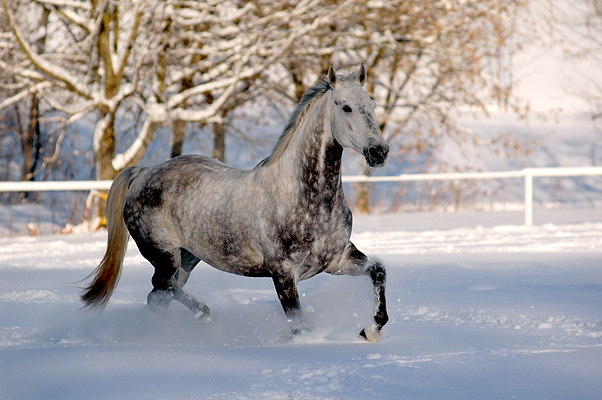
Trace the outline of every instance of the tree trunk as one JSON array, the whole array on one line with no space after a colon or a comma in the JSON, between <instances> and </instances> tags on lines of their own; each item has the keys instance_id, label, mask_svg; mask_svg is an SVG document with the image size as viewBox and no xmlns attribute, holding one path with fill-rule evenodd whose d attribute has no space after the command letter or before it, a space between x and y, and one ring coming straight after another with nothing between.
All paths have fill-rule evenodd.
<instances>
[{"instance_id":1,"label":"tree trunk","mask_svg":"<svg viewBox=\"0 0 602 400\"><path fill-rule=\"evenodd\" d=\"M356 194L357 192L357 212L360 214L367 214L371 213L370 198L370 193L371 183L367 182L358 183ZM368 177L372 175L373 168L365 168L364 175L368 176Z\"/></svg>"},{"instance_id":2,"label":"tree trunk","mask_svg":"<svg viewBox=\"0 0 602 400\"><path fill-rule=\"evenodd\" d=\"M213 131L212 135L213 143L212 148L211 157L225 163L225 144L226 126L225 122L213 122ZM213 104L214 99L211 93L206 94L208 104ZM222 120L225 120L228 111L224 110L220 114Z\"/></svg>"},{"instance_id":3,"label":"tree trunk","mask_svg":"<svg viewBox=\"0 0 602 400\"><path fill-rule=\"evenodd\" d=\"M182 151L183 143L185 139L185 135L186 121L174 121L172 127L173 131L172 142L171 158L177 157L181 155Z\"/></svg>"},{"instance_id":4,"label":"tree trunk","mask_svg":"<svg viewBox=\"0 0 602 400\"><path fill-rule=\"evenodd\" d=\"M370 183L366 183L362 182L363 183L358 183L357 196L357 212L360 214L370 214Z\"/></svg>"},{"instance_id":5,"label":"tree trunk","mask_svg":"<svg viewBox=\"0 0 602 400\"><path fill-rule=\"evenodd\" d=\"M217 123L217 122L213 124L213 143L212 152L211 156L216 159L224 163L225 163L225 141L226 127L225 123Z\"/></svg>"},{"instance_id":6,"label":"tree trunk","mask_svg":"<svg viewBox=\"0 0 602 400\"><path fill-rule=\"evenodd\" d=\"M173 129L171 158L177 157L181 155L183 144L185 139L185 135L186 121L173 121L172 129ZM182 79L182 83L180 89L180 93L193 87L193 82L191 78ZM186 108L184 104L182 107Z\"/></svg>"},{"instance_id":7,"label":"tree trunk","mask_svg":"<svg viewBox=\"0 0 602 400\"><path fill-rule=\"evenodd\" d=\"M29 117L29 124L21 139L22 152L23 156L22 181L34 181L35 171L39 161L41 145L41 136L39 120L39 101L37 95L32 95ZM20 195L20 200L24 200L30 198L30 192L22 192Z\"/></svg>"},{"instance_id":8,"label":"tree trunk","mask_svg":"<svg viewBox=\"0 0 602 400\"><path fill-rule=\"evenodd\" d=\"M124 169L138 164L142 158L154 134L156 123L152 121L148 115L145 120L136 139L129 149L120 154L115 155L115 114L111 112L107 112L99 121L95 127L94 136L94 147L96 159L96 170L97 180L112 180ZM96 197L94 202L92 219L99 221L96 227L106 225L105 214L106 216L106 205L107 191L99 191L91 193Z\"/></svg>"},{"instance_id":9,"label":"tree trunk","mask_svg":"<svg viewBox=\"0 0 602 400\"><path fill-rule=\"evenodd\" d=\"M38 109L38 100L35 94L32 96L29 116L29 122L28 127L25 131L21 141L23 158L22 181L29 181L34 177L32 176L34 164L35 140L36 132L39 132Z\"/></svg>"},{"instance_id":10,"label":"tree trunk","mask_svg":"<svg viewBox=\"0 0 602 400\"><path fill-rule=\"evenodd\" d=\"M114 119L114 115L110 114L101 119L98 124L96 129L102 129L102 135L98 146L95 150L96 164L96 170L97 180L112 180L117 176L118 172L113 168L112 163L115 152L115 142ZM97 227L106 226L106 202L108 191L99 191L94 202L93 216L93 220L100 218Z\"/></svg>"},{"instance_id":11,"label":"tree trunk","mask_svg":"<svg viewBox=\"0 0 602 400\"><path fill-rule=\"evenodd\" d=\"M22 181L33 181L36 168L39 160L41 148L41 136L39 120L39 100L37 94L34 93L31 98L29 118L29 126L21 140L23 159ZM50 10L44 7L38 26L47 28ZM36 42L39 53L43 53L45 49L46 35L42 35ZM31 192L22 192L19 197L22 200L30 199Z\"/></svg>"}]
</instances>

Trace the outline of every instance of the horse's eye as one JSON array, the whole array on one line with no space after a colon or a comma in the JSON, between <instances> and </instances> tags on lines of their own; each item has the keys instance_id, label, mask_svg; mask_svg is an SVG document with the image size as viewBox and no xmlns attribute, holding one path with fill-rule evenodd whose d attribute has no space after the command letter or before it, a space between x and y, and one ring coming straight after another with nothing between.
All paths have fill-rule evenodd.
<instances>
[{"instance_id":1,"label":"horse's eye","mask_svg":"<svg viewBox=\"0 0 602 400\"><path fill-rule=\"evenodd\" d=\"M350 107L346 105L342 107L343 111L347 113L353 112L352 111L351 107Z\"/></svg>"}]
</instances>

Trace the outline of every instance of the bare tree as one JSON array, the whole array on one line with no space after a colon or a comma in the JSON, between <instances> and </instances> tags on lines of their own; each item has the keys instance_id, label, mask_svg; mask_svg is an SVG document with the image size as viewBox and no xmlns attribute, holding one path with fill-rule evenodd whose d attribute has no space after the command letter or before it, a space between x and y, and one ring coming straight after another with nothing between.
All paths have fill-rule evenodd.
<instances>
[{"instance_id":1,"label":"bare tree","mask_svg":"<svg viewBox=\"0 0 602 400\"><path fill-rule=\"evenodd\" d=\"M11 135L18 137L20 145L21 180L33 180L41 163L42 137L40 126L41 117L38 97L36 93L31 93L23 97L23 101L2 109L2 132L5 137ZM1 31L0 36L0 59L19 59L19 53L7 32L8 21L3 14L0 18ZM48 11L43 11L39 16L36 31L32 31L35 51L39 53L43 51L45 44L45 36L38 33L45 30L48 22ZM3 98L9 98L19 91L20 87L19 82L10 75L2 71L0 76L0 92ZM29 197L30 193L21 193L19 197L23 200Z\"/></svg>"},{"instance_id":2,"label":"bare tree","mask_svg":"<svg viewBox=\"0 0 602 400\"><path fill-rule=\"evenodd\" d=\"M0 110L35 96L42 105L62 113L65 125L91 114L98 118L93 135L97 179L112 179L121 170L140 161L159 124L173 127L172 155L180 155L187 123L214 124L214 156L224 160L228 115L247 101L260 98L291 104L333 63L341 70L364 62L369 70L368 89L377 101L377 113L383 134L403 158L421 157L437 149L442 140L451 138L459 144L496 146L503 149L513 145L479 136L456 125L456 117L465 109L487 111L487 105L494 101L521 114L526 110L512 98L512 85L505 62L517 45L515 23L528 0L442 1L305 0L294 2L279 0L186 2L177 0L3 0L8 31L1 33L0 50L18 53L18 57L0 59L0 72L14 80L9 97L0 102ZM120 134L125 121L137 123L135 136L128 141ZM360 187L361 212L370 210L367 187ZM30 26L35 21L42 21L46 14L45 30ZM98 214L103 215L103 204L99 201Z\"/></svg>"},{"instance_id":3,"label":"bare tree","mask_svg":"<svg viewBox=\"0 0 602 400\"><path fill-rule=\"evenodd\" d=\"M526 112L527 107L512 96L512 80L507 60L517 48L517 42L525 32L516 32L517 20L526 16L527 1L491 0L472 2L457 0L427 2L416 0L393 0L389 1L354 1L352 6L342 9L330 25L304 38L304 44L290 49L288 65L305 65L304 70L319 73L324 67L314 55L340 66L354 66L363 61L368 69L369 80L367 89L373 96L378 106L376 111L382 131L397 153L405 158L422 157L435 151L443 140L451 140L464 145L488 145L495 151L505 148L507 142L481 137L457 125L457 117L465 110L475 110L486 113L489 104L496 103L521 115ZM359 185L358 208L360 212L369 212L368 185ZM294 71L295 88L300 80ZM363 173L370 175L373 171L368 167Z\"/></svg>"},{"instance_id":4,"label":"bare tree","mask_svg":"<svg viewBox=\"0 0 602 400\"><path fill-rule=\"evenodd\" d=\"M296 2L261 0L248 2L216 2L212 4L187 4L186 10L177 9L170 18L170 31L180 33L171 35L171 60L166 64L168 69L177 70L175 74L167 73L171 78L164 81L175 95L169 102L182 102L186 112L175 115L173 156L179 154L186 122L212 122L213 142L212 156L225 161L225 137L227 130L227 116L235 109L249 101L272 90L271 85L281 79L282 72L274 64L280 64L289 49L301 42L303 37L310 36L321 27L330 23L339 11L353 2L346 1L326 5L322 2L313 0ZM209 107L217 110L211 118L199 118L194 116L197 110ZM225 89L217 82L223 73L233 83ZM232 72L237 71L240 59L247 63L233 79Z\"/></svg>"},{"instance_id":5,"label":"bare tree","mask_svg":"<svg viewBox=\"0 0 602 400\"><path fill-rule=\"evenodd\" d=\"M120 1L20 0L3 0L4 8L13 39L24 56L17 61L0 61L0 68L15 77L19 86L14 95L0 103L0 109L20 101L34 93L47 105L65 115L64 124L69 124L91 113L99 116L93 134L97 179L113 179L120 170L139 162L152 138L157 125L175 123L180 133L185 122L221 123L229 100L248 89L248 81L256 78L278 60L301 37L328 23L345 3L325 7L318 1L303 1L291 6L266 1L250 2L187 2L151 0L145 1L124 0ZM135 139L121 152L117 152L120 126L117 120L130 118L127 109L143 114ZM42 34L47 44L39 53L30 32L31 14L49 12L47 28ZM100 201L97 210L97 215L104 215L104 203Z\"/></svg>"}]
</instances>

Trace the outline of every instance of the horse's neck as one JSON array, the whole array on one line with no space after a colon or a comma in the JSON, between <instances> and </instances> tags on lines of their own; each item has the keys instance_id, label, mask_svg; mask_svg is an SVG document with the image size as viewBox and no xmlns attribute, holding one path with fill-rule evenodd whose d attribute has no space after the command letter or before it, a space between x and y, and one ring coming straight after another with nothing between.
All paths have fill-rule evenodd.
<instances>
[{"instance_id":1,"label":"horse's neck","mask_svg":"<svg viewBox=\"0 0 602 400\"><path fill-rule=\"evenodd\" d=\"M326 93L318 103L313 105L291 143L287 157L292 158L290 166L294 166L293 176L301 185L302 190L321 194L315 198L315 201L327 201L329 197L334 198L337 191L341 189L341 181L340 174L343 149L333 138L330 125L330 110L332 105L330 97Z\"/></svg>"}]
</instances>

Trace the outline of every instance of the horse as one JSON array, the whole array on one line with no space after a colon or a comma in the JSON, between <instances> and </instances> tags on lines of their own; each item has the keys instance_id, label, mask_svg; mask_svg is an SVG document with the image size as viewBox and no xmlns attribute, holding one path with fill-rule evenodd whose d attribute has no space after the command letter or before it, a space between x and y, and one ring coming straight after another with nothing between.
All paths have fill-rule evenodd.
<instances>
[{"instance_id":1,"label":"horse","mask_svg":"<svg viewBox=\"0 0 602 400\"><path fill-rule=\"evenodd\" d=\"M271 154L251 170L236 169L203 155L184 155L150 167L131 167L124 170L114 179L108 194L106 210L108 230L107 248L101 263L86 279L94 278L80 295L85 308L105 308L119 280L129 236L133 238L140 252L153 266L152 289L147 298L147 306L154 311L165 311L173 300L177 300L193 312L195 318L211 320L209 307L182 290L191 272L201 260L220 270L249 277L270 277L294 336L308 329L303 317L296 283L322 272L336 275L369 276L373 284L374 306L372 321L361 330L360 336L372 342L379 341L382 327L388 322L385 295L386 271L381 262L369 258L351 243L352 215L344 195L341 177L341 162L344 148L350 148L363 155L367 164L372 167L384 166L389 150L374 116L375 103L362 88L366 78L366 69L363 63L358 72L338 75L332 66L317 84L308 89L292 113Z\"/></svg>"}]
</instances>

